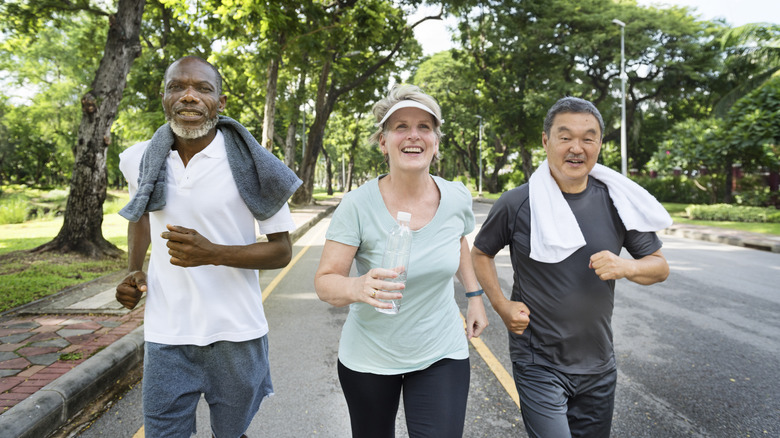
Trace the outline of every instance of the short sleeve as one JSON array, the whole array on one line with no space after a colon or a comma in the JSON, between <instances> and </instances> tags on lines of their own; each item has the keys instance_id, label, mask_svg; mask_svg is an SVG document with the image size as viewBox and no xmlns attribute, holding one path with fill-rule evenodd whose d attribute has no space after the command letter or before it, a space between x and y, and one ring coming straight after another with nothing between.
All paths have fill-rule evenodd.
<instances>
[{"instance_id":1,"label":"short sleeve","mask_svg":"<svg viewBox=\"0 0 780 438\"><path fill-rule=\"evenodd\" d=\"M642 258L655 252L662 247L662 242L655 232L641 232L634 230L628 230L625 237L624 246L629 253L636 259Z\"/></svg>"},{"instance_id":2,"label":"short sleeve","mask_svg":"<svg viewBox=\"0 0 780 438\"><path fill-rule=\"evenodd\" d=\"M130 196L132 198L135 194L138 188L138 181L140 170L140 165L143 154L149 141L145 141L134 145L128 148L119 154L119 168L123 175L127 183Z\"/></svg>"},{"instance_id":3,"label":"short sleeve","mask_svg":"<svg viewBox=\"0 0 780 438\"><path fill-rule=\"evenodd\" d=\"M463 205L462 215L464 226L462 236L466 236L474 230L476 224L475 217L473 213L472 202L473 202L471 194L467 188L461 182L457 182L455 186L455 190L457 193L459 202Z\"/></svg>"},{"instance_id":4,"label":"short sleeve","mask_svg":"<svg viewBox=\"0 0 780 438\"><path fill-rule=\"evenodd\" d=\"M491 209L486 220L482 225L480 230L475 239L474 246L483 252L488 255L493 256L503 249L507 245L511 243L513 228L517 213L523 202L527 202L527 196L522 196L521 188L517 188L506 192L498 199Z\"/></svg>"},{"instance_id":5,"label":"short sleeve","mask_svg":"<svg viewBox=\"0 0 780 438\"><path fill-rule=\"evenodd\" d=\"M359 214L357 210L357 206L349 192L344 197L334 212L328 229L326 233L326 239L352 246L359 247L361 242Z\"/></svg>"},{"instance_id":6,"label":"short sleeve","mask_svg":"<svg viewBox=\"0 0 780 438\"><path fill-rule=\"evenodd\" d=\"M272 216L262 221L258 220L258 229L260 233L264 235L285 232L290 232L295 230L296 226L287 203L286 203Z\"/></svg>"}]
</instances>

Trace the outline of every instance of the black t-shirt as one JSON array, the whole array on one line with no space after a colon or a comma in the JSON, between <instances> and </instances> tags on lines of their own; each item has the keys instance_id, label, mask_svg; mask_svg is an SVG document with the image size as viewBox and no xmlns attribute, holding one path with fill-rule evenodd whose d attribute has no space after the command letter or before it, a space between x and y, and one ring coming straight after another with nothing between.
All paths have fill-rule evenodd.
<instances>
[{"instance_id":1,"label":"black t-shirt","mask_svg":"<svg viewBox=\"0 0 780 438\"><path fill-rule=\"evenodd\" d=\"M598 374L615 369L611 320L614 303L614 280L602 281L589 266L590 256L605 249L619 255L623 246L635 258L641 258L661 249L662 243L655 233L626 230L611 200L606 185L590 176L586 189L579 194L563 194L576 218L587 244L559 263L544 263L530 259L530 233L531 225L528 184L504 193L494 205L473 244L487 255L494 255L509 244L514 274L514 282L511 299L525 303L530 310L530 325L523 335L510 334L510 353L513 362L534 363L551 367L570 374Z\"/></svg>"}]
</instances>

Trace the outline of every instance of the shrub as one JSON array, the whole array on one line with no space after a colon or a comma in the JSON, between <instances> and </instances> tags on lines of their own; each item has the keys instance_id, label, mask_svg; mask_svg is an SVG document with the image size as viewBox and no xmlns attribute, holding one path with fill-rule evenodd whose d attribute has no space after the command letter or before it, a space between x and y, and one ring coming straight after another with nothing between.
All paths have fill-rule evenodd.
<instances>
[{"instance_id":1,"label":"shrub","mask_svg":"<svg viewBox=\"0 0 780 438\"><path fill-rule=\"evenodd\" d=\"M27 219L28 211L28 202L22 195L13 195L11 196L0 198L0 224L15 224L22 223Z\"/></svg>"},{"instance_id":2,"label":"shrub","mask_svg":"<svg viewBox=\"0 0 780 438\"><path fill-rule=\"evenodd\" d=\"M773 208L749 207L730 205L732 204L716 204L712 205L690 205L686 208L686 212L690 219L720 221L749 222L772 223L780 223L780 212Z\"/></svg>"},{"instance_id":3,"label":"shrub","mask_svg":"<svg viewBox=\"0 0 780 438\"><path fill-rule=\"evenodd\" d=\"M654 178L646 176L640 176L631 178L636 182L643 187L650 193L660 202L668 202L688 204L710 204L723 197L724 178L717 176L700 176L696 178L690 178L686 176L665 176Z\"/></svg>"}]
</instances>

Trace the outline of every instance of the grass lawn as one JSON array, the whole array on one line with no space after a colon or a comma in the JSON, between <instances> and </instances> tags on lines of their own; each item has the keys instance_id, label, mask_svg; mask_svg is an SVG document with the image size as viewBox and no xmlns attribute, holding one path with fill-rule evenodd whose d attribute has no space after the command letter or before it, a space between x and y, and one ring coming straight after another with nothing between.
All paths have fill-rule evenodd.
<instances>
[{"instance_id":1,"label":"grass lawn","mask_svg":"<svg viewBox=\"0 0 780 438\"><path fill-rule=\"evenodd\" d=\"M765 223L745 222L721 221L691 220L687 218L685 210L689 204L667 203L662 203L672 217L675 223L698 225L722 228L733 229L743 231L761 233L765 234L780 235L780 223Z\"/></svg>"},{"instance_id":2,"label":"grass lawn","mask_svg":"<svg viewBox=\"0 0 780 438\"><path fill-rule=\"evenodd\" d=\"M0 312L22 305L55 293L67 287L95 279L107 274L126 268L127 264L126 256L97 260L75 255L54 253L30 254L30 250L53 239L61 228L63 221L62 216L51 219L34 220L18 224L10 224L0 225L0 291ZM126 239L127 221L114 212L105 213L102 229L104 237L122 250L127 251Z\"/></svg>"}]
</instances>

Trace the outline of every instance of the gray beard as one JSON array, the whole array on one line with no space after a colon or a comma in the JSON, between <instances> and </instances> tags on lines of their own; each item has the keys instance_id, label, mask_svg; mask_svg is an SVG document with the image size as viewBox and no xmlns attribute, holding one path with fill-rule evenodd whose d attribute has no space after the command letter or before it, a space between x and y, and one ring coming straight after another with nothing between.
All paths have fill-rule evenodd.
<instances>
[{"instance_id":1,"label":"gray beard","mask_svg":"<svg viewBox=\"0 0 780 438\"><path fill-rule=\"evenodd\" d=\"M204 137L218 124L218 116L208 120L202 125L196 128L190 128L181 125L170 117L166 116L166 119L175 135L183 139L192 140Z\"/></svg>"}]
</instances>

